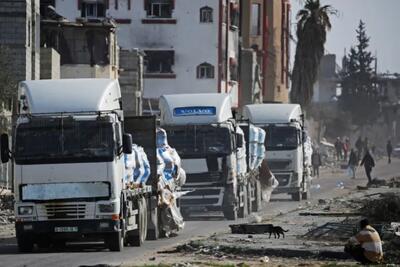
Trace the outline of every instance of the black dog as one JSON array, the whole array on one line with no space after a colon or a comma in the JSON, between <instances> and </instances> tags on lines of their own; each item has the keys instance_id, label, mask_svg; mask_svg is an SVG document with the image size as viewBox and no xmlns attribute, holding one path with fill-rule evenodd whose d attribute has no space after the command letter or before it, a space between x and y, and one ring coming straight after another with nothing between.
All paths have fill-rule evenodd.
<instances>
[{"instance_id":1,"label":"black dog","mask_svg":"<svg viewBox=\"0 0 400 267\"><path fill-rule=\"evenodd\" d=\"M269 232L269 238L271 238L271 235L274 234L274 238L278 238L279 239L281 234L282 235L284 239L285 237L285 236L284 232L288 232L290 230L284 230L282 227L278 226L274 226L270 228L268 232Z\"/></svg>"}]
</instances>

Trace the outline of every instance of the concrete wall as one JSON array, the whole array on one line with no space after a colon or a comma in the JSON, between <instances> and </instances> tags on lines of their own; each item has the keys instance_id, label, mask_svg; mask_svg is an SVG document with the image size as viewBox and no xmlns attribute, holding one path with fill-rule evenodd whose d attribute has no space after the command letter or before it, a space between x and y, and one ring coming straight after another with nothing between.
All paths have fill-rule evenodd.
<instances>
[{"instance_id":1,"label":"concrete wall","mask_svg":"<svg viewBox=\"0 0 400 267\"><path fill-rule=\"evenodd\" d=\"M319 69L318 79L314 86L314 91L313 102L319 102L323 103L330 102L332 98L336 96L336 90L338 81L336 71L336 55L326 55L322 58Z\"/></svg>"},{"instance_id":2,"label":"concrete wall","mask_svg":"<svg viewBox=\"0 0 400 267\"><path fill-rule=\"evenodd\" d=\"M36 23L36 18L40 16L39 11L39 0L0 0L0 44L9 47L14 63L14 70L15 76L18 81L35 79L39 79L40 75L40 59L39 55L40 51L37 45L39 40L36 34L40 31L40 23Z\"/></svg>"},{"instance_id":3,"label":"concrete wall","mask_svg":"<svg viewBox=\"0 0 400 267\"><path fill-rule=\"evenodd\" d=\"M61 65L60 69L61 75L59 76L63 79L80 78L99 78L116 79L115 74L113 70L112 66L108 65L106 66L102 66L96 65L92 66L85 64L63 64L65 65Z\"/></svg>"},{"instance_id":4,"label":"concrete wall","mask_svg":"<svg viewBox=\"0 0 400 267\"><path fill-rule=\"evenodd\" d=\"M161 94L184 93L203 93L223 91L231 92L235 103L238 103L238 84L233 82L226 85L223 81L218 84L219 49L219 35L221 28L219 23L220 3L227 1L232 2L237 0L198 0L194 1L182 0L175 0L175 7L171 19L162 19L162 23L152 23L147 17L143 0L132 0L130 10L128 10L127 1L118 1L118 10L116 10L114 0L110 0L106 15L119 21L124 20L125 22L120 24L117 31L119 44L122 49L129 50L137 48L141 50L171 50L175 51L173 70L174 75L164 75L163 78L145 75L144 92L144 97L150 99L157 99ZM64 0L56 0L56 10L73 22L80 15L76 1ZM196 66L205 62L212 64L215 68L215 74L213 79L196 79ZM228 55L238 57L238 31L230 31ZM213 8L213 23L200 23L200 8L206 6Z\"/></svg>"},{"instance_id":5,"label":"concrete wall","mask_svg":"<svg viewBox=\"0 0 400 267\"><path fill-rule=\"evenodd\" d=\"M57 52L57 51L51 48L41 48L40 59L41 57L40 66L41 66L40 73L40 79L60 79L60 56Z\"/></svg>"},{"instance_id":6,"label":"concrete wall","mask_svg":"<svg viewBox=\"0 0 400 267\"><path fill-rule=\"evenodd\" d=\"M240 100L241 106L248 104L257 103L262 103L262 97L261 86L262 81L261 76L257 68L259 68L257 61L257 56L255 51L251 49L242 49L241 54L241 85L242 89L240 93Z\"/></svg>"},{"instance_id":7,"label":"concrete wall","mask_svg":"<svg viewBox=\"0 0 400 267\"><path fill-rule=\"evenodd\" d=\"M144 54L136 50L120 50L120 66L121 70L119 78L119 81L121 88L123 109L126 115L130 115L137 116L142 114L142 105L143 83L143 70L144 72L143 60Z\"/></svg>"}]
</instances>

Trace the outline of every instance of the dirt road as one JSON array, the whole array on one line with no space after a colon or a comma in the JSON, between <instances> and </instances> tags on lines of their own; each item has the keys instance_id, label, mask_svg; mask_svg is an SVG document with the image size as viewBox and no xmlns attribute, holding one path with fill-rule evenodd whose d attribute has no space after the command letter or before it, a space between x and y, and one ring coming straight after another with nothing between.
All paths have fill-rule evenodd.
<instances>
[{"instance_id":1,"label":"dirt road","mask_svg":"<svg viewBox=\"0 0 400 267\"><path fill-rule=\"evenodd\" d=\"M185 229L176 237L154 241L147 241L143 247L137 248L128 247L122 252L110 252L102 248L100 244L94 246L86 244L72 245L61 251L44 251L28 254L18 253L15 239L10 233L2 233L0 236L0 265L9 267L14 266L75 266L103 264L112 265L150 263L149 259L154 257L157 251L165 250L178 243L182 243L196 237L207 236L217 232L229 231L228 225L234 223L231 221L225 221L217 217L211 220L190 221L186 223ZM313 183L312 196L313 201L317 201L320 199L331 199L338 196L345 195L354 190L356 186L360 184L365 185L366 181L365 175L360 168L357 174L358 179L354 180L347 178L344 170L338 170L334 173L330 168L322 171L321 178L315 179ZM267 218L286 213L308 205L307 201L297 202L290 201L289 195L274 195L272 202L268 204L260 214L263 218ZM387 165L385 161L379 161L374 172L374 177L391 177L400 174L400 159L395 159L391 165ZM344 188L337 186L339 182L343 182Z\"/></svg>"}]
</instances>

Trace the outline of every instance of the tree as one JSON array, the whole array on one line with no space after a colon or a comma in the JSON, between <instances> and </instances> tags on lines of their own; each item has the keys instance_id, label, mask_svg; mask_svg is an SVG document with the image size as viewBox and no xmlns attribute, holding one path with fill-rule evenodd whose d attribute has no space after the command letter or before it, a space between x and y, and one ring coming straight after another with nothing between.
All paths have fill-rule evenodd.
<instances>
[{"instance_id":1,"label":"tree","mask_svg":"<svg viewBox=\"0 0 400 267\"><path fill-rule=\"evenodd\" d=\"M10 50L4 46L0 46L0 69L1 67L0 76L0 133L6 131L10 130L10 118L7 118L4 114L5 109L11 109L12 103L16 96L17 92L16 87L17 83L13 71L13 63Z\"/></svg>"},{"instance_id":2,"label":"tree","mask_svg":"<svg viewBox=\"0 0 400 267\"><path fill-rule=\"evenodd\" d=\"M349 54L343 60L344 64L343 69L341 74L342 94L339 99L340 106L346 111L350 113L354 124L361 126L367 123L374 121L377 117L379 113L379 103L377 86L374 82L374 72L372 66L372 64L375 59L368 50L370 38L367 36L365 23L361 20L356 31L357 37L357 42L356 46L351 47Z\"/></svg>"},{"instance_id":3,"label":"tree","mask_svg":"<svg viewBox=\"0 0 400 267\"><path fill-rule=\"evenodd\" d=\"M329 16L337 13L338 12L329 5L321 6L319 0L306 0L305 3L304 8L297 13L297 29L296 33L298 41L296 48L295 62L292 74L292 86L290 94L291 101L294 103L298 103L306 107L310 104L313 94L313 87L317 78L320 61L324 54L324 47L326 40L327 32L332 27Z\"/></svg>"}]
</instances>

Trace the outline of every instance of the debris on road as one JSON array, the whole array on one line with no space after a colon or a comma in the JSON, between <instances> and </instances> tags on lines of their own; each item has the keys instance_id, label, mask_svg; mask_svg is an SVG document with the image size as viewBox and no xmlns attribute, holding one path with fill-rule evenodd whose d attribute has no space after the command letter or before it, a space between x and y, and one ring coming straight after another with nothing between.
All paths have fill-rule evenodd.
<instances>
[{"instance_id":1,"label":"debris on road","mask_svg":"<svg viewBox=\"0 0 400 267\"><path fill-rule=\"evenodd\" d=\"M390 224L394 222L400 222L400 197L392 188L380 188L371 188L367 191L356 191L351 194L331 199L320 199L307 204L300 213L298 209L286 214L281 214L277 217L267 219L262 223L249 223L229 225L231 232L223 234L215 234L210 238L190 242L177 247L175 252L184 255L191 255L212 261L222 259L230 260L243 259L247 262L256 262L270 265L280 261L281 266L291 266L288 262L298 261L312 263L318 262L317 266L322 266L318 263L341 262L352 263L350 256L343 252L343 247L346 241L358 231L358 223L361 218L366 217L370 218L374 227L379 231L384 242L385 259L387 263L400 263L400 224ZM290 231L286 239L269 238L269 233L273 225L285 225ZM247 238L243 238L243 234L247 234Z\"/></svg>"},{"instance_id":2,"label":"debris on road","mask_svg":"<svg viewBox=\"0 0 400 267\"><path fill-rule=\"evenodd\" d=\"M391 193L387 194L380 195L379 199L369 199L365 200L364 206L361 210L364 216L373 219L377 221L386 222L400 221L400 195L395 193Z\"/></svg>"},{"instance_id":3,"label":"debris on road","mask_svg":"<svg viewBox=\"0 0 400 267\"><path fill-rule=\"evenodd\" d=\"M6 225L14 223L15 221L14 213L13 208L14 198L10 191L4 189L0 189L0 225Z\"/></svg>"},{"instance_id":4,"label":"debris on road","mask_svg":"<svg viewBox=\"0 0 400 267\"><path fill-rule=\"evenodd\" d=\"M232 234L263 234L268 233L273 226L272 224L235 224L233 225L229 225Z\"/></svg>"}]
</instances>

